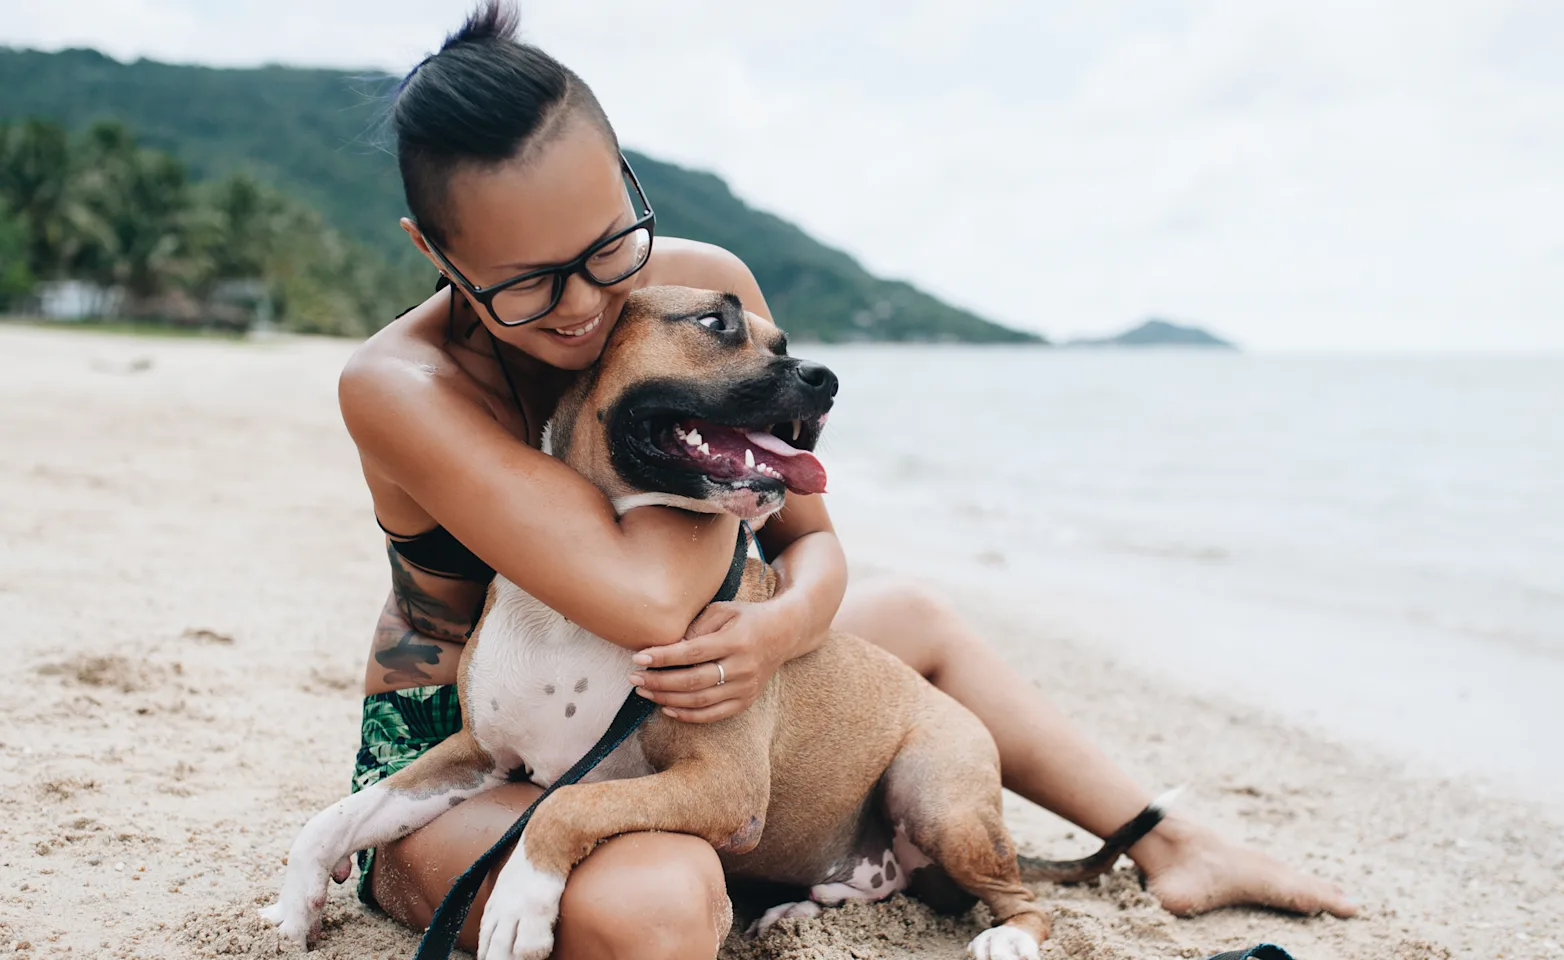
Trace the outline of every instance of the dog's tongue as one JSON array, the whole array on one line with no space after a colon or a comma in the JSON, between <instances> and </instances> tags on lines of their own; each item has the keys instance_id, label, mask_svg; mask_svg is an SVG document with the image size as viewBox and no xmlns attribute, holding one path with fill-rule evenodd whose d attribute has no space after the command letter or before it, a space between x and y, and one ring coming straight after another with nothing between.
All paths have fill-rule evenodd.
<instances>
[{"instance_id":1,"label":"dog's tongue","mask_svg":"<svg viewBox=\"0 0 1564 960\"><path fill-rule=\"evenodd\" d=\"M824 468L812 454L794 447L777 437L760 431L746 431L701 421L685 424L685 442L691 455L705 462L712 476L734 480L746 476L773 476L781 479L791 492L799 494L825 493L827 477ZM698 435L705 450L699 451L689 438Z\"/></svg>"},{"instance_id":2,"label":"dog's tongue","mask_svg":"<svg viewBox=\"0 0 1564 960\"><path fill-rule=\"evenodd\" d=\"M745 433L745 438L755 449L756 462L763 462L780 474L791 492L802 494L819 494L825 492L827 479L823 466L812 453L794 447L772 434L756 431Z\"/></svg>"}]
</instances>

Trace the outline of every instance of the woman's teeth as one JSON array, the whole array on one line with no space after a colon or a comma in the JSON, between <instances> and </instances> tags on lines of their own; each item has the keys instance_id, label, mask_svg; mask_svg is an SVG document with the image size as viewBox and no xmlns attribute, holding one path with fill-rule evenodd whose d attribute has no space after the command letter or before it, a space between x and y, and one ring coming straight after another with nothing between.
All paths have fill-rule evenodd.
<instances>
[{"instance_id":1,"label":"woman's teeth","mask_svg":"<svg viewBox=\"0 0 1564 960\"><path fill-rule=\"evenodd\" d=\"M557 328L549 331L560 336L570 338L577 338L585 336L595 330L603 320L603 313L599 314L580 326L569 328Z\"/></svg>"}]
</instances>

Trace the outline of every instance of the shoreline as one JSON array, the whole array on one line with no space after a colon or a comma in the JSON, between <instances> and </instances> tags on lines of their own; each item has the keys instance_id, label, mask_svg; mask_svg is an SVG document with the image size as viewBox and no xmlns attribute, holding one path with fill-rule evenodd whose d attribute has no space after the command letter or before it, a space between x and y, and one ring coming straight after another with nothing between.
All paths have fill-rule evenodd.
<instances>
[{"instance_id":1,"label":"shoreline","mask_svg":"<svg viewBox=\"0 0 1564 960\"><path fill-rule=\"evenodd\" d=\"M0 957L204 957L272 955L276 939L253 914L276 891L287 846L306 817L346 791L357 737L361 663L385 588L384 560L355 456L336 414L335 379L352 343L290 338L255 346L195 339L154 340L0 327L0 346L13 370L0 385L0 428L12 453L0 468L0 611L18 692L0 706ZM1564 957L1564 836L1540 804L1507 798L1467 779L1409 775L1394 758L1339 744L1227 698L1177 691L1168 678L1130 668L1068 629L958 584L953 597L984 634L1149 790L1189 782L1176 809L1296 865L1335 879L1367 907L1360 920L1298 919L1244 908L1178 921L1155 906L1125 866L1098 885L1041 889L1057 920L1046 958L1198 957L1268 939L1308 960L1449 957ZM962 955L972 920L947 921L908 901L833 911L754 944L733 937L722 955L733 960ZM350 884L333 888L317 958L407 957L417 938L356 904ZM1082 832L1010 796L1006 814L1024 851L1066 858L1091 846ZM865 559L854 575L886 568Z\"/></svg>"}]
</instances>

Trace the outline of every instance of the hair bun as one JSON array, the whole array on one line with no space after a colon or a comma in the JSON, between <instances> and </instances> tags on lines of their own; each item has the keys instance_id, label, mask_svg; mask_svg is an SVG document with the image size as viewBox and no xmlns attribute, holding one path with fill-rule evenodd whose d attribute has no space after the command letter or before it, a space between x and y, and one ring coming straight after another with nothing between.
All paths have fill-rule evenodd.
<instances>
[{"instance_id":1,"label":"hair bun","mask_svg":"<svg viewBox=\"0 0 1564 960\"><path fill-rule=\"evenodd\" d=\"M442 52L456 46L468 44L480 44L498 41L514 41L519 33L520 11L512 0L484 0L481 4L471 12L458 30L447 36L441 48Z\"/></svg>"}]
</instances>

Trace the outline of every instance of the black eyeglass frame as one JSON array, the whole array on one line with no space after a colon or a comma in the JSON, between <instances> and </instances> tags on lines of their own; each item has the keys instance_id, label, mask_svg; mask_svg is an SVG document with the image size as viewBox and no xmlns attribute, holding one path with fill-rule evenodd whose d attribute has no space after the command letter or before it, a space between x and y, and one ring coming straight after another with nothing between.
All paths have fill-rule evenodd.
<instances>
[{"instance_id":1,"label":"black eyeglass frame","mask_svg":"<svg viewBox=\"0 0 1564 960\"><path fill-rule=\"evenodd\" d=\"M575 259L567 263L535 269L484 287L478 287L466 278L425 233L424 240L430 250L456 283L472 298L483 305L495 322L504 327L516 327L532 323L545 317L557 307L570 277L578 273L594 285L605 287L622 282L642 270L650 258L651 248L655 240L655 214L633 170L625 157L620 154L620 165L634 190L642 212L637 220L629 226L596 242ZM586 265L591 258L605 248L640 229L648 232L648 248L646 258L632 270L611 281L602 281L591 274ZM517 285L544 276L552 276L552 296L546 309L526 319L509 321L501 318L492 305L496 296Z\"/></svg>"}]
</instances>

